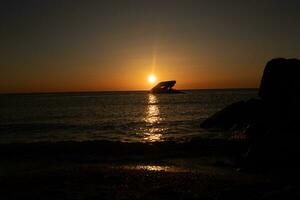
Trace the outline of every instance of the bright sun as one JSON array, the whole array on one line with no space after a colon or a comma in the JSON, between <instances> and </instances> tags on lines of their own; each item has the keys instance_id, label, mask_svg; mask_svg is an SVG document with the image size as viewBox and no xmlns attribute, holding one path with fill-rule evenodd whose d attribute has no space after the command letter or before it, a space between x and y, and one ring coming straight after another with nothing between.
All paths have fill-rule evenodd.
<instances>
[{"instance_id":1,"label":"bright sun","mask_svg":"<svg viewBox=\"0 0 300 200\"><path fill-rule=\"evenodd\" d=\"M152 84L156 82L156 76L153 74L152 74L148 76L148 82Z\"/></svg>"}]
</instances>

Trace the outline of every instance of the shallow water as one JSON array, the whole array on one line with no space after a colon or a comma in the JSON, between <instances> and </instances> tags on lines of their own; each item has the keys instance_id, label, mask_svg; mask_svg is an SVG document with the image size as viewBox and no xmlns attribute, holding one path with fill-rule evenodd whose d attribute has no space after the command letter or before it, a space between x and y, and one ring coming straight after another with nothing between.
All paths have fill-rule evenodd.
<instances>
[{"instance_id":1,"label":"shallow water","mask_svg":"<svg viewBox=\"0 0 300 200\"><path fill-rule=\"evenodd\" d=\"M256 96L257 90L191 90L181 94L172 94L174 95L162 94L154 95L147 92L111 92L77 93L35 94L18 94L0 95L0 143L25 142L54 141L74 141L103 140L129 142L186 141L198 137L202 137L212 134L200 128L200 124L203 120L222 108L227 105L240 100L245 100Z\"/></svg>"}]
</instances>

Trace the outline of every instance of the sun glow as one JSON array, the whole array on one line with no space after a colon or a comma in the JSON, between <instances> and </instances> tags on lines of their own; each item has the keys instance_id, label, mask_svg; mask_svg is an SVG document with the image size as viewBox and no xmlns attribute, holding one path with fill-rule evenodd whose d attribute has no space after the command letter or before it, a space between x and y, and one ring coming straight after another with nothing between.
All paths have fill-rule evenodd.
<instances>
[{"instance_id":1,"label":"sun glow","mask_svg":"<svg viewBox=\"0 0 300 200\"><path fill-rule=\"evenodd\" d=\"M152 84L156 82L156 76L153 74L152 74L148 76L148 82Z\"/></svg>"}]
</instances>

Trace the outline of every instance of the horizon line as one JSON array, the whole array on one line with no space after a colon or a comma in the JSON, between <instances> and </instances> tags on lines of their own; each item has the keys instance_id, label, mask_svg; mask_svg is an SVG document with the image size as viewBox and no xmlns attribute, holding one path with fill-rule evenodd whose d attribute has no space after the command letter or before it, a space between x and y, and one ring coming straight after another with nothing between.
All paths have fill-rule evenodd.
<instances>
[{"instance_id":1,"label":"horizon line","mask_svg":"<svg viewBox=\"0 0 300 200\"><path fill-rule=\"evenodd\" d=\"M59 94L78 93L95 93L114 92L147 92L151 90L79 90L77 91L53 91L29 92L0 92L0 95L4 95L25 94ZM194 88L186 89L188 88L183 89L179 89L182 91L186 91L201 90L251 90L260 89L257 87L247 87L243 88L243 87L240 88L236 87L238 88Z\"/></svg>"}]
</instances>

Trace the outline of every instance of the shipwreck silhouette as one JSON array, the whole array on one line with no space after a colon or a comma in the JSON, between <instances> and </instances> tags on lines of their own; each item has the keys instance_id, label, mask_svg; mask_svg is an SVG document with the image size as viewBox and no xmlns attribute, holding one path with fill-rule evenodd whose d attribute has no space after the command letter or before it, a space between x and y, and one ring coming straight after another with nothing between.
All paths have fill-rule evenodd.
<instances>
[{"instance_id":1,"label":"shipwreck silhouette","mask_svg":"<svg viewBox=\"0 0 300 200\"><path fill-rule=\"evenodd\" d=\"M180 91L172 88L175 86L176 82L175 80L170 80L172 81L164 81L159 83L149 91L152 93L183 93Z\"/></svg>"}]
</instances>

